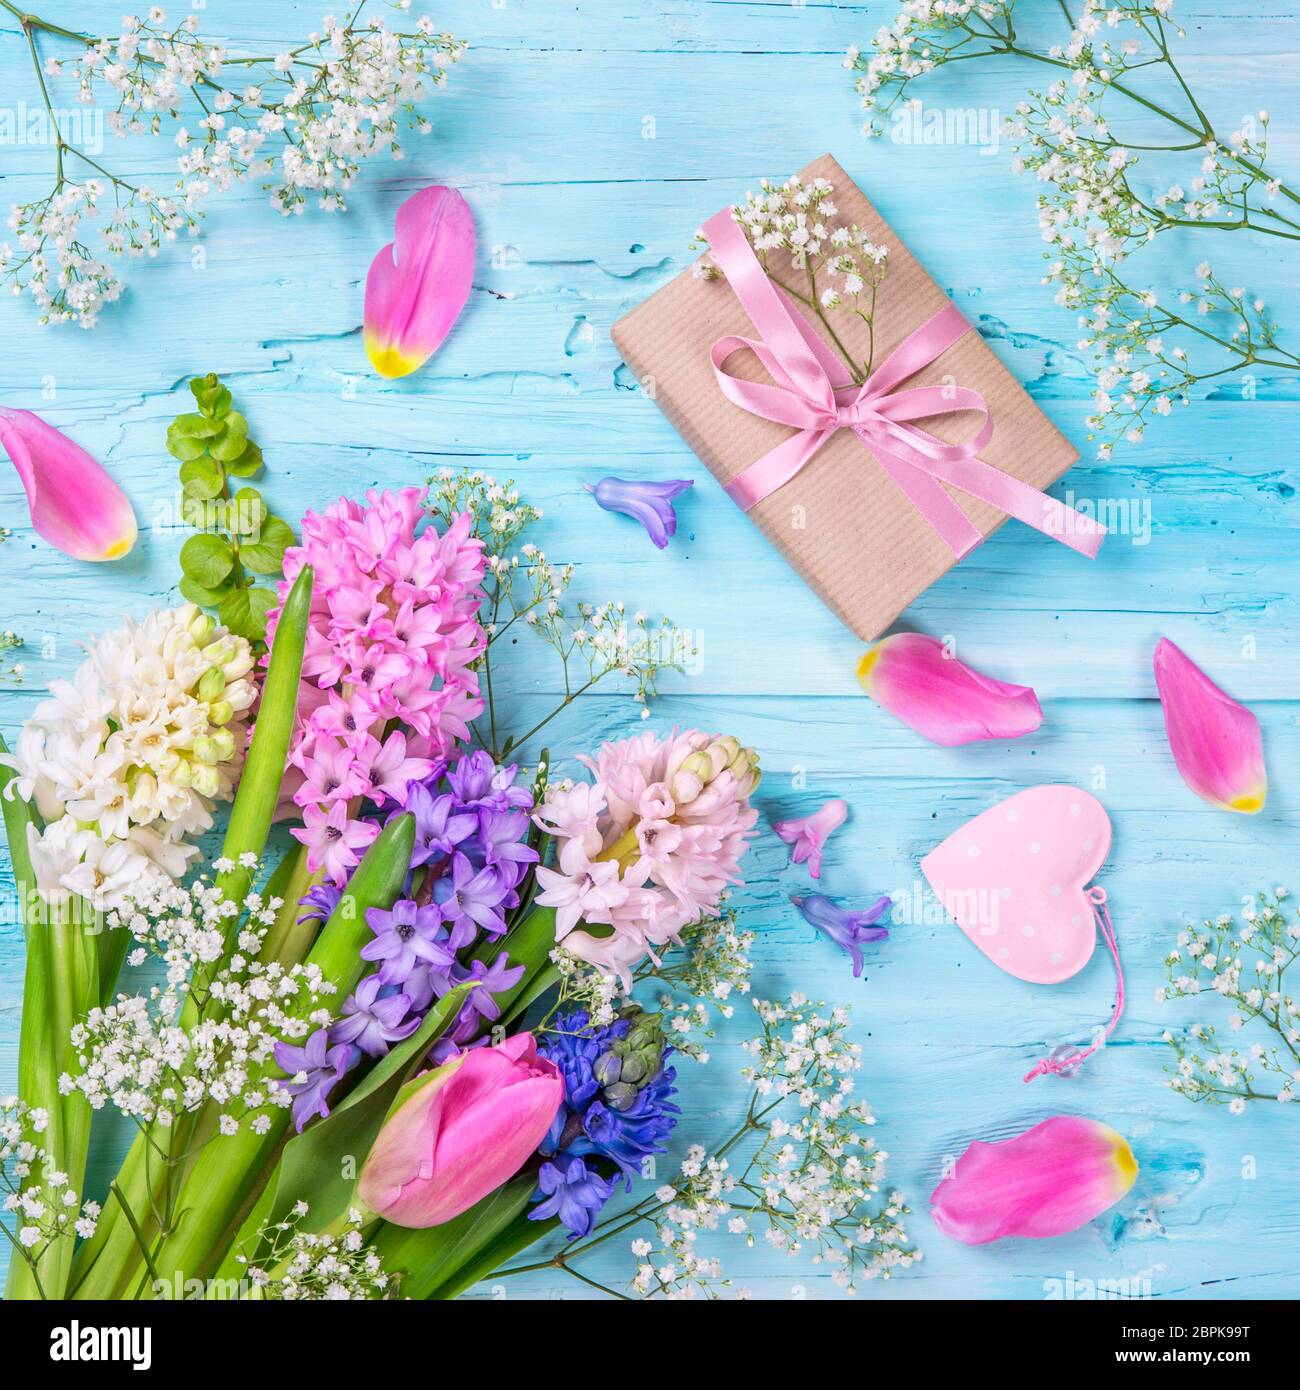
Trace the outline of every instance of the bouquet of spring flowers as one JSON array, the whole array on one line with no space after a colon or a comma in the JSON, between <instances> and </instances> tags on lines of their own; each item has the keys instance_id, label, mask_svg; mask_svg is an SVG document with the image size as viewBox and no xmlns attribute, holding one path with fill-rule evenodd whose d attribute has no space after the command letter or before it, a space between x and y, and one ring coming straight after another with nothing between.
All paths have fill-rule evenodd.
<instances>
[{"instance_id":1,"label":"bouquet of spring flowers","mask_svg":"<svg viewBox=\"0 0 1300 1390\"><path fill-rule=\"evenodd\" d=\"M868 1276L911 1261L896 1193L874 1210L884 1157L861 1135L870 1113L844 1099L854 1051L840 1040L843 1025L766 1005L755 1098L738 1136L704 1164L690 1156L680 1178L613 1216L605 1208L651 1174L678 1121L675 1057L701 1057L711 1015L748 988L748 942L725 904L756 822L757 756L733 737L700 731L640 732L578 757L583 776L557 780L543 751L526 770L518 755L559 710L506 737L493 694L493 646L517 625L534 629L565 661L565 691L629 677L645 713L659 673L684 655L675 629L625 619L619 604L565 613L569 574L520 537L540 514L494 480L468 473L309 511L285 559L262 658L191 604L96 640L80 673L37 709L6 762L4 812L29 942L18 1092L0 1111L11 1298L452 1298L547 1236L563 1243L555 1264L566 1269L597 1232L648 1223L681 1275L634 1270L633 1292L696 1292L718 1271L692 1251L693 1225L710 1226L736 1186L722 1153L750 1136L758 1148L741 1186L773 1164L759 1191L772 1239L813 1228L831 1257ZM93 1201L83 1188L93 1113L110 1107L131 1120L136 1138L107 1192ZM206 866L195 862L218 801L232 801L221 852ZM287 850L271 864L273 820L288 821ZM123 968L151 967L145 984L119 982ZM803 1111L793 1122L766 1118L787 1101ZM660 991L654 1009L634 997L642 982Z\"/></svg>"}]
</instances>

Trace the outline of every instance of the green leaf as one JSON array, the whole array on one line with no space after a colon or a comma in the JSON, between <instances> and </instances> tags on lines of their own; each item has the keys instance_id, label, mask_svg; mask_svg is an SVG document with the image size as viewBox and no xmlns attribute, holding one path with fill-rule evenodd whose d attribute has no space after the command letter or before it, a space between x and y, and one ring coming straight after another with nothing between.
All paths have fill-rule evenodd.
<instances>
[{"instance_id":1,"label":"green leaf","mask_svg":"<svg viewBox=\"0 0 1300 1390\"><path fill-rule=\"evenodd\" d=\"M167 447L170 453L179 460L184 462L203 457L207 454L206 441L201 439L180 435L174 435L169 431L167 442Z\"/></svg>"},{"instance_id":2,"label":"green leaf","mask_svg":"<svg viewBox=\"0 0 1300 1390\"><path fill-rule=\"evenodd\" d=\"M239 458L245 451L247 444L247 421L240 413L232 411L224 421L225 431L210 443L209 450L213 457L224 462L229 462Z\"/></svg>"},{"instance_id":3,"label":"green leaf","mask_svg":"<svg viewBox=\"0 0 1300 1390\"><path fill-rule=\"evenodd\" d=\"M241 559L247 568L255 573L267 575L279 575L282 571L284 554L287 547L294 543L295 537L291 527L281 519L269 514L263 523L257 540L241 547Z\"/></svg>"},{"instance_id":4,"label":"green leaf","mask_svg":"<svg viewBox=\"0 0 1300 1390\"><path fill-rule=\"evenodd\" d=\"M217 588L231 572L234 564L234 554L228 542L219 536L208 534L201 534L189 538L181 548L180 563L185 574L206 588Z\"/></svg>"},{"instance_id":5,"label":"green leaf","mask_svg":"<svg viewBox=\"0 0 1300 1390\"><path fill-rule=\"evenodd\" d=\"M536 1173L529 1170L507 1182L458 1217L434 1228L406 1229L384 1222L372 1237L370 1242L388 1271L401 1274L400 1296L417 1300L449 1298L494 1271L526 1245L550 1233L555 1222L529 1222L526 1215L536 1184Z\"/></svg>"},{"instance_id":6,"label":"green leaf","mask_svg":"<svg viewBox=\"0 0 1300 1390\"><path fill-rule=\"evenodd\" d=\"M231 586L229 581L215 589L208 589L184 575L178 585L181 594L186 600L205 608L216 608L230 591Z\"/></svg>"},{"instance_id":7,"label":"green leaf","mask_svg":"<svg viewBox=\"0 0 1300 1390\"><path fill-rule=\"evenodd\" d=\"M268 510L259 492L252 487L244 487L235 493L229 510L228 523L229 529L243 537L257 538L268 515Z\"/></svg>"},{"instance_id":8,"label":"green leaf","mask_svg":"<svg viewBox=\"0 0 1300 1390\"><path fill-rule=\"evenodd\" d=\"M202 414L185 414L175 418L169 426L168 432L170 436L206 439L218 436L222 430L222 423Z\"/></svg>"},{"instance_id":9,"label":"green leaf","mask_svg":"<svg viewBox=\"0 0 1300 1390\"><path fill-rule=\"evenodd\" d=\"M222 530L223 508L220 499L205 499L189 497L182 497L181 506L181 515L184 521L195 530L202 531Z\"/></svg>"},{"instance_id":10,"label":"green leaf","mask_svg":"<svg viewBox=\"0 0 1300 1390\"><path fill-rule=\"evenodd\" d=\"M188 385L205 414L220 417L228 411L231 403L231 394L215 374L210 373L203 377L192 379Z\"/></svg>"},{"instance_id":11,"label":"green leaf","mask_svg":"<svg viewBox=\"0 0 1300 1390\"><path fill-rule=\"evenodd\" d=\"M314 577L311 566L304 566L285 603L272 648L253 737L229 818L222 854L237 864L244 852L260 856L266 843L285 768L296 710ZM237 902L243 898L250 881L249 871L240 867L216 881L225 896Z\"/></svg>"},{"instance_id":12,"label":"green leaf","mask_svg":"<svg viewBox=\"0 0 1300 1390\"><path fill-rule=\"evenodd\" d=\"M211 462L205 455L183 462L179 474L185 495L190 498L205 500L215 498L221 493L224 482L220 468Z\"/></svg>"},{"instance_id":13,"label":"green leaf","mask_svg":"<svg viewBox=\"0 0 1300 1390\"><path fill-rule=\"evenodd\" d=\"M256 587L244 589L238 588L229 591L221 601L218 612L220 620L230 631L251 641L264 639L266 631L266 613L277 604L277 595L267 588Z\"/></svg>"},{"instance_id":14,"label":"green leaf","mask_svg":"<svg viewBox=\"0 0 1300 1390\"><path fill-rule=\"evenodd\" d=\"M258 445L251 441L247 441L244 451L238 458L226 461L227 471L236 476L243 478L254 476L260 470L263 464L263 456L262 451Z\"/></svg>"}]
</instances>

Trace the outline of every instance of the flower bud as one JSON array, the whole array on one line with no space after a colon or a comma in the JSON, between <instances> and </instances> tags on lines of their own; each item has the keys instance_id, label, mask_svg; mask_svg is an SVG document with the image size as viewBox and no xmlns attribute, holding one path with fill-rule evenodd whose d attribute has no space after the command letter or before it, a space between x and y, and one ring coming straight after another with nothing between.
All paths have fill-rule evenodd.
<instances>
[{"instance_id":1,"label":"flower bud","mask_svg":"<svg viewBox=\"0 0 1300 1390\"><path fill-rule=\"evenodd\" d=\"M620 1075L617 1079L629 1084L636 1085L645 1080L649 1069L642 1054L638 1052L631 1055L622 1061Z\"/></svg>"},{"instance_id":2,"label":"flower bud","mask_svg":"<svg viewBox=\"0 0 1300 1390\"><path fill-rule=\"evenodd\" d=\"M233 657L222 664L222 670L227 682L237 681L253 669L255 662L250 645L245 641L241 641L238 645Z\"/></svg>"},{"instance_id":3,"label":"flower bud","mask_svg":"<svg viewBox=\"0 0 1300 1390\"><path fill-rule=\"evenodd\" d=\"M190 761L179 756L168 774L169 779L176 787L185 788L192 786L192 774L193 766Z\"/></svg>"},{"instance_id":4,"label":"flower bud","mask_svg":"<svg viewBox=\"0 0 1300 1390\"><path fill-rule=\"evenodd\" d=\"M225 689L226 681L224 673L219 666L211 666L200 679L196 688L196 699L209 702L216 700Z\"/></svg>"},{"instance_id":5,"label":"flower bud","mask_svg":"<svg viewBox=\"0 0 1300 1390\"><path fill-rule=\"evenodd\" d=\"M624 1082L619 1082L606 1088L603 1093L606 1104L616 1111L624 1111L628 1109L635 1103L638 1094L637 1087Z\"/></svg>"},{"instance_id":6,"label":"flower bud","mask_svg":"<svg viewBox=\"0 0 1300 1390\"><path fill-rule=\"evenodd\" d=\"M196 765L201 764L214 765L219 759L219 755L214 738L207 735L199 735L193 741L192 750Z\"/></svg>"},{"instance_id":7,"label":"flower bud","mask_svg":"<svg viewBox=\"0 0 1300 1390\"><path fill-rule=\"evenodd\" d=\"M592 1069L593 1077L603 1087L612 1085L620 1080L623 1064L620 1058L614 1052L608 1052L601 1055L594 1063Z\"/></svg>"},{"instance_id":8,"label":"flower bud","mask_svg":"<svg viewBox=\"0 0 1300 1390\"><path fill-rule=\"evenodd\" d=\"M688 755L682 762L673 779L671 791L674 801L680 805L688 804L695 799L713 776L713 763L707 752L700 751Z\"/></svg>"},{"instance_id":9,"label":"flower bud","mask_svg":"<svg viewBox=\"0 0 1300 1390\"><path fill-rule=\"evenodd\" d=\"M212 737L212 741L217 753L217 760L222 762L227 761L233 757L235 750L235 742L233 734L227 729L221 728Z\"/></svg>"},{"instance_id":10,"label":"flower bud","mask_svg":"<svg viewBox=\"0 0 1300 1390\"><path fill-rule=\"evenodd\" d=\"M212 797L216 796L220 788L220 774L215 766L195 764L191 766L191 785L194 791L203 796Z\"/></svg>"},{"instance_id":11,"label":"flower bud","mask_svg":"<svg viewBox=\"0 0 1300 1390\"><path fill-rule=\"evenodd\" d=\"M234 715L233 705L227 700L222 700L210 705L209 710L209 718L211 723L218 726L224 725L230 722Z\"/></svg>"},{"instance_id":12,"label":"flower bud","mask_svg":"<svg viewBox=\"0 0 1300 1390\"><path fill-rule=\"evenodd\" d=\"M215 620L208 614L200 612L189 624L188 630L196 645L202 648L208 642L216 626Z\"/></svg>"}]
</instances>

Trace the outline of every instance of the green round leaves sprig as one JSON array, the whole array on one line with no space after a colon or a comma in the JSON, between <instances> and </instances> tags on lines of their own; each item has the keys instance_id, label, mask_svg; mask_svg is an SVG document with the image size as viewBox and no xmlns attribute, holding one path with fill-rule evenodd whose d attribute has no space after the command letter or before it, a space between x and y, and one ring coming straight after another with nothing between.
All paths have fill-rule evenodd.
<instances>
[{"instance_id":1,"label":"green round leaves sprig","mask_svg":"<svg viewBox=\"0 0 1300 1390\"><path fill-rule=\"evenodd\" d=\"M270 512L257 488L239 483L259 472L263 465L262 449L248 436L248 420L233 407L232 394L214 373L189 381L199 410L178 416L168 428L168 451L181 462L182 518L198 532L182 545L180 591L187 600L215 611L228 630L257 643L265 640L267 612L278 602L274 584L282 575L285 549L296 541L290 524ZM257 583L258 575L270 578L272 587Z\"/></svg>"}]
</instances>

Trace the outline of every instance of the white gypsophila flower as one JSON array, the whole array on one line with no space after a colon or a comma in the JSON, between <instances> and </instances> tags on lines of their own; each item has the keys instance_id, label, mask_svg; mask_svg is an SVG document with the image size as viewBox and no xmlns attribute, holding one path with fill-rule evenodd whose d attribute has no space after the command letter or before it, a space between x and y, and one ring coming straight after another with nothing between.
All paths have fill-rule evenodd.
<instances>
[{"instance_id":1,"label":"white gypsophila flower","mask_svg":"<svg viewBox=\"0 0 1300 1390\"><path fill-rule=\"evenodd\" d=\"M379 1255L365 1243L363 1214L350 1210L340 1234L317 1234L301 1228L309 1215L308 1203L297 1202L286 1220L259 1228L255 1260L243 1254L236 1256L261 1298L285 1301L353 1301L390 1299L397 1296L398 1280L384 1269Z\"/></svg>"},{"instance_id":2,"label":"white gypsophila flower","mask_svg":"<svg viewBox=\"0 0 1300 1390\"><path fill-rule=\"evenodd\" d=\"M805 183L797 174L778 184L764 178L757 193L747 191L744 201L731 207L731 218L744 234L763 269L782 294L805 305L823 323L828 341L844 361L854 381L862 384L870 375L873 366L875 298L888 270L888 247L873 242L867 229L839 222L833 184L822 176ZM827 314L845 309L870 328L862 361L853 356ZM697 244L708 242L702 231L697 233Z\"/></svg>"},{"instance_id":3,"label":"white gypsophila flower","mask_svg":"<svg viewBox=\"0 0 1300 1390\"><path fill-rule=\"evenodd\" d=\"M330 1017L326 1002L336 991L317 965L259 960L263 939L284 903L252 890L237 904L202 875L186 888L161 877L146 881L121 907L107 912L105 929L128 931L143 951L164 963L166 981L137 996L119 995L111 1005L93 1008L71 1031L78 1069L59 1080L64 1093L81 1092L94 1110L110 1104L130 1119L170 1126L177 1115L196 1112L210 1101L220 1108L219 1132L231 1136L250 1118L255 1133L267 1130L259 1121L292 1102L275 1062L276 1043L297 1043ZM247 855L240 864L255 872L255 856Z\"/></svg>"},{"instance_id":4,"label":"white gypsophila flower","mask_svg":"<svg viewBox=\"0 0 1300 1390\"><path fill-rule=\"evenodd\" d=\"M537 545L520 539L544 512L522 498L511 480L503 482L481 471L442 469L429 479L429 512L446 525L463 512L473 518L473 534L484 543L486 563L484 614L497 618L484 624L493 639L520 619L554 650L565 668L565 685L587 689L610 677L622 677L634 684L633 699L644 708L656 696L660 677L666 670L683 671L696 653L688 635L663 618L656 624L640 611L629 618L624 603L576 604L576 614L565 608L566 591L576 572L572 564L555 565ZM543 787L537 787L535 799L540 801Z\"/></svg>"},{"instance_id":5,"label":"white gypsophila flower","mask_svg":"<svg viewBox=\"0 0 1300 1390\"><path fill-rule=\"evenodd\" d=\"M645 1213L655 1226L655 1242L638 1237L632 1250L639 1263L631 1285L638 1293L678 1299L718 1296L730 1287L718 1258L701 1250L701 1241L723 1230L752 1244L759 1237L773 1248L829 1268L836 1284L852 1294L860 1281L888 1277L922 1258L909 1244L903 1220L909 1211L901 1194L884 1188L887 1154L868 1138L875 1119L866 1103L852 1098L852 1076L860 1067L860 1049L846 1038L848 1010L840 1007L824 1013L797 994L785 1002L753 1001L764 1032L745 1047L755 1061L743 1071L757 1097L743 1131L727 1144L728 1157L693 1144L682 1162L677 1180L656 1192L659 1209Z\"/></svg>"},{"instance_id":6,"label":"white gypsophila flower","mask_svg":"<svg viewBox=\"0 0 1300 1390\"><path fill-rule=\"evenodd\" d=\"M1241 1114L1249 1101L1266 1100L1288 1103L1297 1098L1300 1070L1295 1067L1296 1046L1300 1041L1300 1001L1286 990L1285 973L1300 955L1300 914L1287 915L1282 906L1286 890L1257 894L1243 904L1241 926L1230 913L1179 934L1177 947L1166 954L1167 982L1156 994L1160 1004L1204 998L1209 1007L1228 1005L1226 1020L1229 1033L1251 1035L1243 1051L1219 1046L1216 1025L1197 1020L1177 1031L1167 1029L1162 1036L1176 1054L1168 1085L1192 1101L1227 1105L1232 1114Z\"/></svg>"},{"instance_id":7,"label":"white gypsophila flower","mask_svg":"<svg viewBox=\"0 0 1300 1390\"><path fill-rule=\"evenodd\" d=\"M6 1232L17 1243L14 1258L24 1258L36 1269L52 1241L93 1236L100 1212L98 1203L83 1200L65 1172L56 1170L40 1140L46 1128L46 1112L30 1107L14 1095L0 1099L0 1214L0 1223L9 1222Z\"/></svg>"},{"instance_id":8,"label":"white gypsophila flower","mask_svg":"<svg viewBox=\"0 0 1300 1390\"><path fill-rule=\"evenodd\" d=\"M8 223L16 244L0 244L0 276L16 294L31 293L43 323L76 322L91 329L104 305L119 299L125 287L108 263L86 245L95 232L112 256L153 257L182 233L197 234L207 198L243 181L261 181L285 216L302 212L311 195L324 210L342 210L362 162L380 155L400 160L405 130L427 134L433 128L417 107L464 52L465 45L421 18L411 30L392 30L380 16L325 17L319 31L277 54L231 56L225 44L200 38L195 14L170 24L162 7L154 6L142 17L127 15L117 35L80 39L68 32L59 37L81 45L68 56L51 58L38 68L42 86L60 78L76 84L82 106L108 108L107 126L114 137L168 132L178 150L176 187L166 194L109 172L76 137L80 126L49 109L59 152L54 187L46 196L12 208ZM48 25L32 30L48 42ZM180 124L189 110L193 126Z\"/></svg>"},{"instance_id":9,"label":"white gypsophila flower","mask_svg":"<svg viewBox=\"0 0 1300 1390\"><path fill-rule=\"evenodd\" d=\"M1044 89L1030 90L991 140L965 119L983 113L947 110L942 139L980 142L988 154L1002 135L1012 142L1014 170L1037 180L1039 224L1048 268L1042 282L1055 288L1056 303L1076 311L1101 389L1090 425L1101 459L1110 459L1115 441L1139 442L1149 418L1170 415L1175 402L1186 404L1196 383L1264 366L1292 373L1300 366L1300 354L1282 345L1277 321L1241 286L1223 286L1204 261L1195 268L1196 287L1160 293L1137 281L1127 262L1171 229L1213 227L1295 239L1297 223L1273 206L1279 194L1296 195L1268 172L1269 112L1261 109L1221 139L1179 68L1171 38L1184 32L1166 24L1175 0L1089 0L1062 12L1068 27L1061 43L1045 46L1016 34L1015 0L904 0L892 22L879 29L867 54L854 47L847 57L867 117L865 131L909 143L919 138L921 108L911 89L917 80L947 64L1016 53L1046 63L1060 77ZM1112 129L1109 108L1131 96L1170 138L1159 144L1144 127L1132 149ZM1139 382L1116 394L1101 379L1118 366L1120 377L1140 366ZM1143 167L1156 157L1178 176ZM1161 105L1179 90L1187 101ZM1164 279L1172 262L1158 261Z\"/></svg>"},{"instance_id":10,"label":"white gypsophila flower","mask_svg":"<svg viewBox=\"0 0 1300 1390\"><path fill-rule=\"evenodd\" d=\"M254 659L248 640L230 634L191 603L158 611L94 640L72 681L57 681L23 727L14 754L2 760L17 771L11 791L34 804L47 824L41 833L29 828L36 885L48 902L64 901L71 893L86 898L97 911L118 905L148 878L179 879L198 850L188 840L211 827L213 801L229 800L244 757L248 716L257 694L251 676Z\"/></svg>"}]
</instances>

